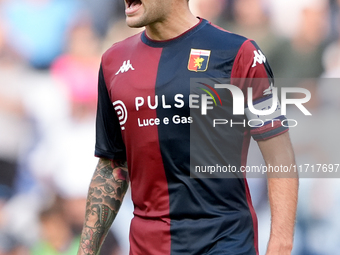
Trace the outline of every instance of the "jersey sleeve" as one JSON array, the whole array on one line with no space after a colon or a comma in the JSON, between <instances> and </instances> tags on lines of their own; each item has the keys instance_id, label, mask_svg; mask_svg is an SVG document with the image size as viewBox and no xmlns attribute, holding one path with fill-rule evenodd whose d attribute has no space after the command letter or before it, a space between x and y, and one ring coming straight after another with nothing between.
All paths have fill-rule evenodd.
<instances>
[{"instance_id":1,"label":"jersey sleeve","mask_svg":"<svg viewBox=\"0 0 340 255\"><path fill-rule=\"evenodd\" d=\"M96 135L95 156L114 160L118 159L122 160L126 160L126 152L125 145L122 138L120 124L113 105L109 96L108 90L105 82L102 65L99 70L98 85L98 100L96 120Z\"/></svg>"},{"instance_id":2,"label":"jersey sleeve","mask_svg":"<svg viewBox=\"0 0 340 255\"><path fill-rule=\"evenodd\" d=\"M250 132L252 136L256 141L265 140L276 136L288 131L287 123L285 124L286 117L281 114L281 110L280 103L276 94L275 99L273 94L274 86L274 77L268 61L256 43L251 40L247 40L242 45L236 57L233 67L231 78L231 82L241 88L246 96L245 99L245 113L250 124ZM275 111L268 115L258 115L253 113L251 106L258 110L268 110L275 107ZM253 105L248 105L248 95L247 91L250 86L252 89L252 104ZM274 103L277 98L277 104Z\"/></svg>"}]
</instances>

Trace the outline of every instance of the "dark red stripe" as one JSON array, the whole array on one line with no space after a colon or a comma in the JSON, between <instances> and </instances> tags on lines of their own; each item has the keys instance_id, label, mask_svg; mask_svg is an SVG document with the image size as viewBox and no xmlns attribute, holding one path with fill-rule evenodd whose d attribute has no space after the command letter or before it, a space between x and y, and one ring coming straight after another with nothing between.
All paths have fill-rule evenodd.
<instances>
[{"instance_id":1,"label":"dark red stripe","mask_svg":"<svg viewBox=\"0 0 340 255\"><path fill-rule=\"evenodd\" d=\"M134 218L131 224L131 246L132 254L166 255L170 253L171 244L169 214L169 201L168 186L161 154L160 149L157 126L139 127L135 123L129 123L129 135L126 139L128 145L127 148L131 153L128 157L133 172L131 176L132 184L132 197L135 202ZM147 96L153 96L151 101L154 102L155 88L158 66L162 51L162 49L156 48L151 48L143 44L139 44L140 49L134 52L141 52L135 56L133 62L142 66L135 66L135 70L141 69L144 73L140 76L135 75L129 77L129 81L134 85L143 88L132 90L139 94L129 95L133 99L138 96L144 98L147 105ZM131 112L129 117L132 121L155 118L157 117L155 110L151 110L147 107L143 107L138 111ZM145 68L145 61L147 61L148 69ZM150 218L155 218L155 220L150 220ZM131 93L129 90L125 93ZM137 73L131 72L132 75Z\"/></svg>"},{"instance_id":2,"label":"dark red stripe","mask_svg":"<svg viewBox=\"0 0 340 255\"><path fill-rule=\"evenodd\" d=\"M111 70L105 74L106 82L111 92L111 98L112 102L119 100L123 101L127 109L128 115L127 121L124 125L125 129L121 131L126 148L131 186L131 193L134 204L134 217L131 223L130 232L130 255L138 255L142 254L155 255L165 255L170 254L171 245L169 211L169 199L168 186L161 154L158 136L158 130L156 125L142 127L138 125L138 120L157 118L156 111L147 107L147 97L151 95L151 101L154 105L155 95L155 87L159 62L162 52L162 48L153 48L148 46L141 42L140 36L136 36L115 47L111 55L106 56L106 70ZM129 60L134 69L115 75L124 62ZM137 112L135 104L136 97L144 97L144 104Z\"/></svg>"},{"instance_id":3,"label":"dark red stripe","mask_svg":"<svg viewBox=\"0 0 340 255\"><path fill-rule=\"evenodd\" d=\"M234 62L231 75L231 84L236 85L242 90L244 91L247 84L246 79L256 78L258 74L257 74L254 68L251 68L253 56L248 54L253 54L252 48L256 48L250 43L250 40L246 40L241 46L237 55ZM245 192L248 206L250 213L252 217L254 238L254 247L257 255L259 254L258 249L258 223L256 213L253 206L249 189L246 177L246 173L243 173L244 175ZM242 166L246 166L249 146L250 140L250 131L245 129L242 148L241 163ZM260 78L262 75L260 73ZM251 49L250 51L249 46Z\"/></svg>"}]
</instances>

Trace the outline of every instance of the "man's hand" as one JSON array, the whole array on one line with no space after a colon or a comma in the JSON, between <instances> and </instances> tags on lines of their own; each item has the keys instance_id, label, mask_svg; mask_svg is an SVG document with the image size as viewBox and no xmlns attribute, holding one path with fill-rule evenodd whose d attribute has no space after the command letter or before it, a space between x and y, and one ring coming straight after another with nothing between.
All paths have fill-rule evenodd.
<instances>
[{"instance_id":1,"label":"man's hand","mask_svg":"<svg viewBox=\"0 0 340 255\"><path fill-rule=\"evenodd\" d=\"M266 255L290 255L293 245L293 238L297 204L298 190L298 174L294 172L288 173L281 172L283 173L267 173L268 181L268 193L271 212L271 229L270 238ZM270 164L272 166L295 166L295 161L292 147L288 133L288 132L265 141L258 142L260 148L267 166Z\"/></svg>"},{"instance_id":2,"label":"man's hand","mask_svg":"<svg viewBox=\"0 0 340 255\"><path fill-rule=\"evenodd\" d=\"M111 225L117 214L122 202L124 196L127 190L129 180L127 167L125 162L117 160L113 161L101 158L97 166L91 181L87 199L85 221L81 237L80 245L78 251L78 255L94 255L99 254L100 248L106 236Z\"/></svg>"}]
</instances>

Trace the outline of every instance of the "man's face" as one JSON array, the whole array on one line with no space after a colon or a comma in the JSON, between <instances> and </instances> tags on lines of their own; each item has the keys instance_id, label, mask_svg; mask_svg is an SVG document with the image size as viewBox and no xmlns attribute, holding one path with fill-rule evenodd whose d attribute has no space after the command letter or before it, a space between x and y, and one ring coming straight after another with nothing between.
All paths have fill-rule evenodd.
<instances>
[{"instance_id":1,"label":"man's face","mask_svg":"<svg viewBox=\"0 0 340 255\"><path fill-rule=\"evenodd\" d=\"M126 21L128 26L133 27L141 27L160 21L164 20L169 12L173 1L171 0L125 0L126 9L125 14L126 12Z\"/></svg>"}]
</instances>

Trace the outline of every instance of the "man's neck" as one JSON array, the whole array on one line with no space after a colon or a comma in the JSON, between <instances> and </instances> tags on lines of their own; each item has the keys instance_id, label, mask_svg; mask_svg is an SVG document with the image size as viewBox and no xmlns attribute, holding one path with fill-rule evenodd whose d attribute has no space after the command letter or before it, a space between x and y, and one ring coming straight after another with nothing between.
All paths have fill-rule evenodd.
<instances>
[{"instance_id":1,"label":"man's neck","mask_svg":"<svg viewBox=\"0 0 340 255\"><path fill-rule=\"evenodd\" d=\"M177 13L173 15L169 15L168 17L161 21L146 26L146 34L150 39L158 41L162 41L172 39L182 34L188 30L196 25L199 21L189 10L185 10L187 11Z\"/></svg>"}]
</instances>

